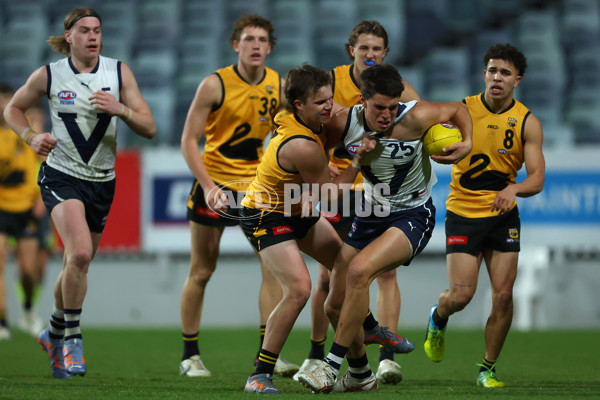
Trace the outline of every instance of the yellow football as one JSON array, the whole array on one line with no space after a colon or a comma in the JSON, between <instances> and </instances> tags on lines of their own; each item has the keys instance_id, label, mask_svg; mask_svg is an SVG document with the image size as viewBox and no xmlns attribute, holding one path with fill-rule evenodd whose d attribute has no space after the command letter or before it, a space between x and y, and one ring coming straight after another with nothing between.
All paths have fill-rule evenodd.
<instances>
[{"instance_id":1,"label":"yellow football","mask_svg":"<svg viewBox=\"0 0 600 400\"><path fill-rule=\"evenodd\" d=\"M443 148L458 142L462 141L462 135L459 129L449 122L445 122L431 126L425 134L423 138L423 143L426 150L430 155L447 155L443 152Z\"/></svg>"}]
</instances>

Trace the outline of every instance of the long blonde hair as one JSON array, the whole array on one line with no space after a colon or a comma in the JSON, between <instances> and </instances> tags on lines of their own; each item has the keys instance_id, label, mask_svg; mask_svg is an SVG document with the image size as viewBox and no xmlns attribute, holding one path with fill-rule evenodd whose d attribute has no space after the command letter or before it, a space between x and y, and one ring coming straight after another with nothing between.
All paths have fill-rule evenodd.
<instances>
[{"instance_id":1,"label":"long blonde hair","mask_svg":"<svg viewBox=\"0 0 600 400\"><path fill-rule=\"evenodd\" d=\"M64 22L64 27L65 31L70 30L76 22L85 17L96 17L102 25L102 20L97 12L90 8L82 7L71 10L65 17ZM66 56L70 56L70 44L66 41L64 34L61 36L50 36L47 42L56 53ZM99 50L102 51L102 45Z\"/></svg>"}]
</instances>

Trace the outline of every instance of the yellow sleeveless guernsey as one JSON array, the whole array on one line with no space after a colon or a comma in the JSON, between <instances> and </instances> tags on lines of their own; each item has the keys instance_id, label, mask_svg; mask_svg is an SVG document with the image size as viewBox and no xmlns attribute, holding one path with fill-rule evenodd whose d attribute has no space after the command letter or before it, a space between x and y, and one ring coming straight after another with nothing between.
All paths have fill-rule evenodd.
<instances>
[{"instance_id":1,"label":"yellow sleeveless guernsey","mask_svg":"<svg viewBox=\"0 0 600 400\"><path fill-rule=\"evenodd\" d=\"M471 153L452 168L452 179L450 185L450 193L446 205L448 210L463 217L474 218L497 216L498 212L491 212L490 208L498 192L511 184L515 183L516 176L524 161L523 148L523 138L525 121L531 112L522 103L516 100L505 110L497 114L492 112L485 102L483 93L478 95L467 97L464 101L468 107L473 123L473 147ZM516 206L516 200L510 209Z\"/></svg>"},{"instance_id":2,"label":"yellow sleeveless guernsey","mask_svg":"<svg viewBox=\"0 0 600 400\"><path fill-rule=\"evenodd\" d=\"M276 128L267 148L266 152L256 172L256 176L247 189L242 205L249 208L270 210L275 212L284 213L285 185L290 184L300 185L304 182L299 172L284 170L279 163L278 154L281 146L290 140L295 139L311 140L318 143L325 154L324 145L325 136L324 129L319 132L314 132L293 114L286 110L282 110L277 115L275 119ZM291 208L291 215L299 215L301 211L301 204L293 204Z\"/></svg>"},{"instance_id":3,"label":"yellow sleeveless guernsey","mask_svg":"<svg viewBox=\"0 0 600 400\"><path fill-rule=\"evenodd\" d=\"M343 106L350 107L360 103L360 89L354 79L353 72L354 65L343 65L335 67L332 71L333 87L334 95L333 97L334 101ZM334 147L330 153L330 165L336 166L341 173L350 165L352 158L346 150L345 146L341 143ZM359 171L351 190L362 190L363 177Z\"/></svg>"},{"instance_id":4,"label":"yellow sleeveless guernsey","mask_svg":"<svg viewBox=\"0 0 600 400\"><path fill-rule=\"evenodd\" d=\"M269 68L265 68L265 75L262 81L256 85L250 85L238 74L236 66L231 66L215 71L221 81L223 89L223 98L221 104L210 113L204 132L206 139L203 155L203 159L206 169L213 181L220 184L232 181L245 181L250 182L253 178L264 152L264 140L272 128L272 121L280 105L280 77L277 72ZM244 186L236 189L244 191Z\"/></svg>"},{"instance_id":5,"label":"yellow sleeveless guernsey","mask_svg":"<svg viewBox=\"0 0 600 400\"><path fill-rule=\"evenodd\" d=\"M40 192L37 183L37 176L39 169L39 165L36 153L18 136L10 129L6 127L0 126L0 210L12 213L18 213L27 211L33 208L38 198Z\"/></svg>"}]
</instances>

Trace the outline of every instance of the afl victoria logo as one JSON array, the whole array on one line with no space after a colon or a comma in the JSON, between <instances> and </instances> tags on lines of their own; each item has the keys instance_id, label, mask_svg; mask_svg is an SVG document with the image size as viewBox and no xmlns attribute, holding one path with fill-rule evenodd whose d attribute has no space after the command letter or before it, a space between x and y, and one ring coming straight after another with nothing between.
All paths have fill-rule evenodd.
<instances>
[{"instance_id":1,"label":"afl victoria logo","mask_svg":"<svg viewBox=\"0 0 600 400\"><path fill-rule=\"evenodd\" d=\"M74 100L77 96L77 95L74 91L68 90L63 90L58 93L57 96L60 100L60 104L74 104Z\"/></svg>"},{"instance_id":2,"label":"afl victoria logo","mask_svg":"<svg viewBox=\"0 0 600 400\"><path fill-rule=\"evenodd\" d=\"M58 93L58 97L62 100L71 100L75 99L77 95L76 94L75 92L68 90L63 90Z\"/></svg>"}]
</instances>

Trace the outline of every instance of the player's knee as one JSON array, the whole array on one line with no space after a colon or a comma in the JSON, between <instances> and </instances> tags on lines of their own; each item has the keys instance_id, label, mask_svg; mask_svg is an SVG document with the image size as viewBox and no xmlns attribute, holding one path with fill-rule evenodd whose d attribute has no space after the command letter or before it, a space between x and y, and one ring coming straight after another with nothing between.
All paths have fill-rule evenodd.
<instances>
[{"instance_id":1,"label":"player's knee","mask_svg":"<svg viewBox=\"0 0 600 400\"><path fill-rule=\"evenodd\" d=\"M324 305L325 309L325 313L329 321L338 321L341 310L341 302L336 302L329 298L328 298L325 303Z\"/></svg>"},{"instance_id":2,"label":"player's knee","mask_svg":"<svg viewBox=\"0 0 600 400\"><path fill-rule=\"evenodd\" d=\"M309 281L307 284L298 284L293 286L288 292L287 296L289 301L293 302L300 311L305 306L309 299L311 294L311 285Z\"/></svg>"},{"instance_id":3,"label":"player's knee","mask_svg":"<svg viewBox=\"0 0 600 400\"><path fill-rule=\"evenodd\" d=\"M454 311L459 311L465 308L470 302L473 296L473 293L464 291L463 292L455 293L451 298L451 302L453 310Z\"/></svg>"},{"instance_id":4,"label":"player's knee","mask_svg":"<svg viewBox=\"0 0 600 400\"><path fill-rule=\"evenodd\" d=\"M195 272L191 273L189 277L189 282L196 286L204 288L206 286L210 279L214 270L215 269L200 269Z\"/></svg>"},{"instance_id":5,"label":"player's knee","mask_svg":"<svg viewBox=\"0 0 600 400\"><path fill-rule=\"evenodd\" d=\"M77 249L71 253L67 255L67 264L73 266L78 269L82 270L86 270L91 262L92 258L92 253L91 249L87 249L81 248L82 249Z\"/></svg>"},{"instance_id":6,"label":"player's knee","mask_svg":"<svg viewBox=\"0 0 600 400\"><path fill-rule=\"evenodd\" d=\"M377 284L381 286L388 286L392 285L397 284L396 275L396 270L391 270L393 271L388 271L381 274L377 277Z\"/></svg>"},{"instance_id":7,"label":"player's knee","mask_svg":"<svg viewBox=\"0 0 600 400\"><path fill-rule=\"evenodd\" d=\"M347 286L347 290L349 290L361 288L368 287L370 283L370 274L367 267L359 263L351 263L349 266L346 280Z\"/></svg>"},{"instance_id":8,"label":"player's knee","mask_svg":"<svg viewBox=\"0 0 600 400\"><path fill-rule=\"evenodd\" d=\"M494 307L502 311L506 311L512 307L513 299L512 291L507 290L505 291L501 291L497 293L493 296L493 301Z\"/></svg>"}]
</instances>

